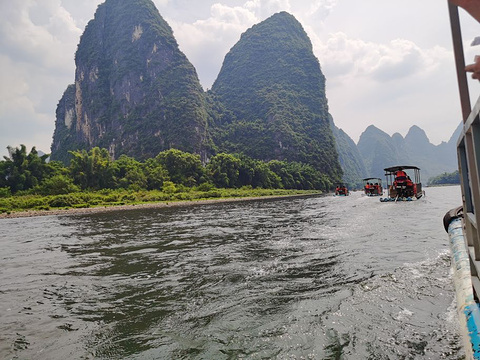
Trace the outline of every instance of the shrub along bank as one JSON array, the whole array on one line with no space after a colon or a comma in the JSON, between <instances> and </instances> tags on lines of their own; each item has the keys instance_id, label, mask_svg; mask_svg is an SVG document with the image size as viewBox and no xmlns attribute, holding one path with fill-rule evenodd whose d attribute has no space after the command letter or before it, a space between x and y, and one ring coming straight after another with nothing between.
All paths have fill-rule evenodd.
<instances>
[{"instance_id":1,"label":"shrub along bank","mask_svg":"<svg viewBox=\"0 0 480 360\"><path fill-rule=\"evenodd\" d=\"M142 190L138 191L123 189L92 191L84 191L66 194L45 196L32 194L28 195L11 196L0 199L0 213L5 213L9 214L13 212L35 210L48 210L82 208L100 207L179 201L195 201L213 199L236 198L271 196L306 195L311 194L318 194L322 191L314 190L261 189L259 188L255 189L248 186L237 189L220 189L214 188L207 190L202 190L198 188L174 188L172 185L168 191L150 190Z\"/></svg>"},{"instance_id":2,"label":"shrub along bank","mask_svg":"<svg viewBox=\"0 0 480 360\"><path fill-rule=\"evenodd\" d=\"M112 160L106 149L94 148L89 151L72 151L70 164L66 166L60 162L48 162L48 155L40 156L34 146L28 155L24 144L19 148L9 148L10 157L4 157L5 161L0 161L0 213L33 209L38 210L117 205L165 201L182 201L217 198L296 194L327 191L332 187L332 183L328 177L307 164L274 160L267 162L253 159L243 155L221 153L210 158L208 164L202 164L199 156L174 149L163 151L154 158L141 162L122 154L117 160Z\"/></svg>"}]
</instances>

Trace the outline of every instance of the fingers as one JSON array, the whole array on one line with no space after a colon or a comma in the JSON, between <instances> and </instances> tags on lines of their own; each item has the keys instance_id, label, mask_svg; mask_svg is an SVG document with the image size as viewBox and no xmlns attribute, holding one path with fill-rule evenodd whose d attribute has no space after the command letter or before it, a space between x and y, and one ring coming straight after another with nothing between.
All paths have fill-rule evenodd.
<instances>
[{"instance_id":1,"label":"fingers","mask_svg":"<svg viewBox=\"0 0 480 360\"><path fill-rule=\"evenodd\" d=\"M474 59L475 62L472 64L470 64L465 67L465 71L473 73L472 74L472 78L475 79L480 80L480 56L476 55Z\"/></svg>"}]
</instances>

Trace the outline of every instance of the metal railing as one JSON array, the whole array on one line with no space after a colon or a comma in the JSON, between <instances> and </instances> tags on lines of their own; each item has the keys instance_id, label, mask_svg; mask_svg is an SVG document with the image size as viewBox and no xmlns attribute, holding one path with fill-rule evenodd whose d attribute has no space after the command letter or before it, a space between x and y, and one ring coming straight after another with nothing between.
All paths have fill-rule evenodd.
<instances>
[{"instance_id":1,"label":"metal railing","mask_svg":"<svg viewBox=\"0 0 480 360\"><path fill-rule=\"evenodd\" d=\"M471 108L469 91L467 81L467 75L464 69L465 63L461 31L458 11L458 7L449 2L449 12L457 76L463 119L463 128L457 143L457 150L459 170L462 193L463 213L463 229L469 256L471 278L474 296L477 301L480 299L480 219L480 175L479 171L480 167L480 97L477 101L473 109Z\"/></svg>"}]
</instances>

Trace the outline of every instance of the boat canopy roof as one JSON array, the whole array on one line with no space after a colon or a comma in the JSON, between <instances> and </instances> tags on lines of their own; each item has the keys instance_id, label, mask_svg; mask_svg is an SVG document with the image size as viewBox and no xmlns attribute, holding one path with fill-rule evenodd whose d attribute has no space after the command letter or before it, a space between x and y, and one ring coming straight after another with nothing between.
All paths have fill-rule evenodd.
<instances>
[{"instance_id":1,"label":"boat canopy roof","mask_svg":"<svg viewBox=\"0 0 480 360\"><path fill-rule=\"evenodd\" d=\"M381 178L373 177L369 177L371 178L364 178L363 181L375 180L379 180L381 183Z\"/></svg>"},{"instance_id":2,"label":"boat canopy roof","mask_svg":"<svg viewBox=\"0 0 480 360\"><path fill-rule=\"evenodd\" d=\"M414 166L409 166L403 165L405 166L395 166L383 169L385 170L383 171L389 172L393 172L401 170L409 170L407 169L421 170L418 167Z\"/></svg>"}]
</instances>

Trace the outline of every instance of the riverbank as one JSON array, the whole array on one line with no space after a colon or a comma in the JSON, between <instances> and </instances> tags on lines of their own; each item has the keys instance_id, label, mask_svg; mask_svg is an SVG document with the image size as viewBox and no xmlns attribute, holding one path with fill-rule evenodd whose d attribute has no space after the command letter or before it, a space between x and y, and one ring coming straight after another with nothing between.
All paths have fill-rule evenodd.
<instances>
[{"instance_id":1,"label":"riverbank","mask_svg":"<svg viewBox=\"0 0 480 360\"><path fill-rule=\"evenodd\" d=\"M214 198L208 199L189 200L175 201L166 201L142 203L137 203L118 205L111 205L90 207L78 208L46 209L37 209L0 213L0 219L9 218L34 217L39 216L62 215L76 215L107 212L118 211L123 211L139 209L150 209L187 206L198 205L202 205L214 203L237 202L244 201L253 201L263 199L276 199L289 197L290 198L299 197L316 196L321 195L321 192L312 193L311 191L303 193L276 195L253 196L239 197Z\"/></svg>"}]
</instances>

